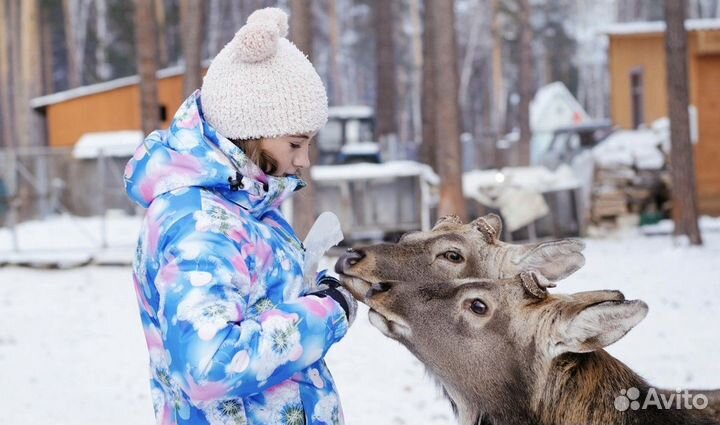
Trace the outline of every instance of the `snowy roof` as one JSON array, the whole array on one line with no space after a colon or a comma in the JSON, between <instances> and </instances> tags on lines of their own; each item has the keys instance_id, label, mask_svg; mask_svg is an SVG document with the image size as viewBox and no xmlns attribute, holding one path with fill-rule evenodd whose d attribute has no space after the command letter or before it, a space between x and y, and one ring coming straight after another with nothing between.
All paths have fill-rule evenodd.
<instances>
[{"instance_id":1,"label":"snowy roof","mask_svg":"<svg viewBox=\"0 0 720 425\"><path fill-rule=\"evenodd\" d=\"M640 129L636 130L619 130L613 133L592 149L593 154L596 164L602 167L610 168L620 166L630 167L635 166L641 169L653 170L662 168L664 164L664 158L660 148L662 140L653 130L647 129Z\"/></svg>"},{"instance_id":2,"label":"snowy roof","mask_svg":"<svg viewBox=\"0 0 720 425\"><path fill-rule=\"evenodd\" d=\"M486 189L499 188L510 186L514 186L529 190L540 192L560 191L579 188L580 184L577 178L568 166L561 166L554 172L543 166L530 166L528 167L506 167L502 169L475 170L463 173L462 179L463 183L463 192L466 197L474 198L478 192Z\"/></svg>"},{"instance_id":3,"label":"snowy roof","mask_svg":"<svg viewBox=\"0 0 720 425\"><path fill-rule=\"evenodd\" d=\"M137 75L125 77L90 85L83 86L35 98L30 101L30 106L36 109L90 95L96 94L134 85L139 84L141 78ZM157 78L160 79L181 75L185 72L185 65L179 65L158 70L156 74ZM207 68L211 61L207 60L202 62L202 67Z\"/></svg>"},{"instance_id":4,"label":"snowy roof","mask_svg":"<svg viewBox=\"0 0 720 425\"><path fill-rule=\"evenodd\" d=\"M121 131L85 133L73 147L73 157L79 159L87 159L96 158L101 154L107 157L130 157L143 140L143 133L139 130L127 130Z\"/></svg>"},{"instance_id":5,"label":"snowy roof","mask_svg":"<svg viewBox=\"0 0 720 425\"><path fill-rule=\"evenodd\" d=\"M633 35L642 34L663 33L665 30L665 22L661 21L652 21L648 22L637 22L615 23L605 27L603 32L609 35ZM687 31L699 31L720 30L720 19L690 19L685 21L685 27Z\"/></svg>"},{"instance_id":6,"label":"snowy roof","mask_svg":"<svg viewBox=\"0 0 720 425\"><path fill-rule=\"evenodd\" d=\"M337 106L329 107L328 112L329 118L348 119L357 119L368 118L372 117L373 113L373 108L369 106L361 105L345 105L343 106Z\"/></svg>"},{"instance_id":7,"label":"snowy roof","mask_svg":"<svg viewBox=\"0 0 720 425\"><path fill-rule=\"evenodd\" d=\"M429 165L419 163L414 161L390 161L381 164L367 163L363 163L343 165L316 165L311 168L312 176L313 180L322 181L355 180L381 178L391 178L421 175L430 184L439 184L439 178Z\"/></svg>"},{"instance_id":8,"label":"snowy roof","mask_svg":"<svg viewBox=\"0 0 720 425\"><path fill-rule=\"evenodd\" d=\"M376 154L380 152L380 148L378 143L374 142L357 142L344 145L340 148L342 153L348 155L371 155Z\"/></svg>"}]
</instances>

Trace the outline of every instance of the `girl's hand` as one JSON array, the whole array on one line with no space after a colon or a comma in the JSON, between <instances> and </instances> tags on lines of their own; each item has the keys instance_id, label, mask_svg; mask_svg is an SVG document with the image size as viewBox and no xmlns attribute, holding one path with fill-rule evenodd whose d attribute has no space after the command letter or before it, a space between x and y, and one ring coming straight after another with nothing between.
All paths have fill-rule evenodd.
<instances>
[{"instance_id":1,"label":"girl's hand","mask_svg":"<svg viewBox=\"0 0 720 425\"><path fill-rule=\"evenodd\" d=\"M323 298L329 296L338 303L343 310L348 321L348 327L351 326L355 319L357 311L357 302L349 292L341 286L338 280L330 276L326 276L318 282L319 284L317 290L305 295L313 295Z\"/></svg>"}]
</instances>

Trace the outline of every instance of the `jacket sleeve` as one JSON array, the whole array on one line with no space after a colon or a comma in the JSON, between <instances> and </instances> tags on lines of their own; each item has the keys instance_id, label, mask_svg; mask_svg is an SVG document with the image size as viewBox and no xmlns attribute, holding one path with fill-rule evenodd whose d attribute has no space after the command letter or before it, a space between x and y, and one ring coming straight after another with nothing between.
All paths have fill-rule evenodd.
<instances>
[{"instance_id":1,"label":"jacket sleeve","mask_svg":"<svg viewBox=\"0 0 720 425\"><path fill-rule=\"evenodd\" d=\"M237 232L202 230L203 226L190 215L183 218L169 229L160 248L161 260L155 284L161 294L161 325L171 373L192 401L196 403L230 397L243 397L260 392L287 379L323 358L329 348L346 334L348 325L342 308L329 297L322 298L309 295L274 306L267 300L253 300L252 286L261 284L253 270L256 261L262 261L250 237Z\"/></svg>"}]
</instances>

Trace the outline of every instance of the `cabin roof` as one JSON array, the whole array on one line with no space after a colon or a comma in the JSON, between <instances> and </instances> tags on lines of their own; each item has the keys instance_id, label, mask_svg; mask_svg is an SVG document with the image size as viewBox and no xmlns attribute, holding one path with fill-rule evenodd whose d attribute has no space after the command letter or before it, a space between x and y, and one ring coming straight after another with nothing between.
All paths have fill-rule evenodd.
<instances>
[{"instance_id":1,"label":"cabin roof","mask_svg":"<svg viewBox=\"0 0 720 425\"><path fill-rule=\"evenodd\" d=\"M649 21L647 22L638 22L616 23L610 25L604 28L603 33L612 36L635 35L647 34L664 33L665 29L665 22L661 21ZM720 19L689 19L685 21L685 27L687 31L709 31L720 30Z\"/></svg>"},{"instance_id":2,"label":"cabin roof","mask_svg":"<svg viewBox=\"0 0 720 425\"><path fill-rule=\"evenodd\" d=\"M34 98L30 102L31 107L35 109L40 109L55 104L86 96L105 92L134 85L139 84L140 80L139 75L133 75L95 84L87 85ZM156 75L158 79L168 78L181 75L185 72L185 68L184 64L174 66L165 68L157 71ZM210 60L204 60L201 67L207 68L210 64Z\"/></svg>"}]
</instances>

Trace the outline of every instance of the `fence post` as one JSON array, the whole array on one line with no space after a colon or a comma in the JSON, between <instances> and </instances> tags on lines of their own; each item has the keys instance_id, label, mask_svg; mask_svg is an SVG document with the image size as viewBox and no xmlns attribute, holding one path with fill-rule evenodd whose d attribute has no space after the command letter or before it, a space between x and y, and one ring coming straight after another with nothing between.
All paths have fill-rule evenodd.
<instances>
[{"instance_id":1,"label":"fence post","mask_svg":"<svg viewBox=\"0 0 720 425\"><path fill-rule=\"evenodd\" d=\"M9 171L7 174L8 177L7 182L7 187L9 203L8 217L8 221L11 235L12 247L13 252L19 252L19 244L17 232L17 226L19 202L18 195L18 173L17 162L18 160L17 153L13 148L8 156L10 163L8 167Z\"/></svg>"},{"instance_id":2,"label":"fence post","mask_svg":"<svg viewBox=\"0 0 720 425\"><path fill-rule=\"evenodd\" d=\"M100 219L101 229L101 248L105 250L108 246L107 238L106 195L106 175L105 150L100 147L97 158L98 162L98 170L99 192Z\"/></svg>"},{"instance_id":3,"label":"fence post","mask_svg":"<svg viewBox=\"0 0 720 425\"><path fill-rule=\"evenodd\" d=\"M37 194L36 196L39 213L39 217L42 219L46 219L50 212L49 211L48 195L49 195L48 173L49 164L48 157L49 153L38 150L36 154L34 164L35 162L36 188Z\"/></svg>"}]
</instances>

